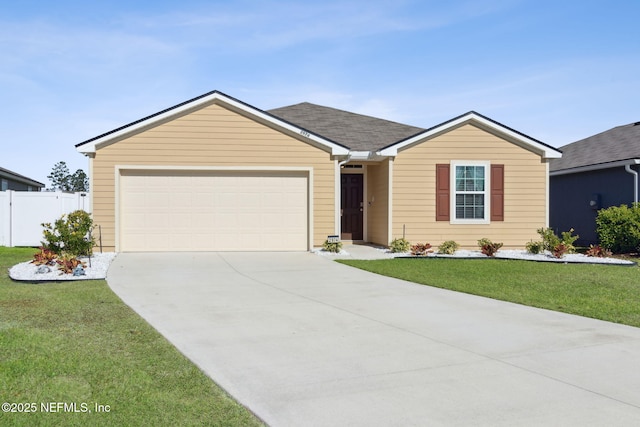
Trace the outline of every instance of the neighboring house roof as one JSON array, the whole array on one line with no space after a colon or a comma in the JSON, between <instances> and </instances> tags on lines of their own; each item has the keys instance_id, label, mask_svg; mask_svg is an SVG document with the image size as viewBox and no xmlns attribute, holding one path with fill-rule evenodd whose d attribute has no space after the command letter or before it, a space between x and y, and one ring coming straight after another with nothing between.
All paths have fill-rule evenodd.
<instances>
[{"instance_id":1,"label":"neighboring house roof","mask_svg":"<svg viewBox=\"0 0 640 427\"><path fill-rule=\"evenodd\" d=\"M561 159L553 160L550 164L550 172L557 174L568 173L608 168L618 166L624 163L637 163L640 158L640 122L616 127L606 131L561 147L563 154Z\"/></svg>"},{"instance_id":2,"label":"neighboring house roof","mask_svg":"<svg viewBox=\"0 0 640 427\"><path fill-rule=\"evenodd\" d=\"M285 121L264 111L238 100L218 91L212 91L126 125L80 143L76 145L77 150L84 154L95 153L97 148L111 144L128 137L207 105L216 104L221 104L233 110L241 112L270 125L276 127L285 132L291 133L303 138L312 144L322 147L335 155L348 155L348 148L325 137L319 135L312 131Z\"/></svg>"},{"instance_id":3,"label":"neighboring house roof","mask_svg":"<svg viewBox=\"0 0 640 427\"><path fill-rule=\"evenodd\" d=\"M298 104L274 109L267 111L271 114L289 122L294 123L357 151L375 151L424 131L425 129L390 121L305 102Z\"/></svg>"},{"instance_id":4,"label":"neighboring house roof","mask_svg":"<svg viewBox=\"0 0 640 427\"><path fill-rule=\"evenodd\" d=\"M46 185L42 183L22 175L4 168L0 167L0 177L22 183L32 186L42 188Z\"/></svg>"}]
</instances>

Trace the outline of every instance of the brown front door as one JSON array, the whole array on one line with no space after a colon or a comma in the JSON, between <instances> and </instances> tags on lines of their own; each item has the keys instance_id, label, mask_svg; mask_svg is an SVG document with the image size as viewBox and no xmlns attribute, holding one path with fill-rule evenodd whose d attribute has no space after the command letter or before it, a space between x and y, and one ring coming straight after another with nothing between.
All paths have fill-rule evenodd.
<instances>
[{"instance_id":1,"label":"brown front door","mask_svg":"<svg viewBox=\"0 0 640 427\"><path fill-rule=\"evenodd\" d=\"M363 240L363 174L341 174L341 238L344 240Z\"/></svg>"}]
</instances>

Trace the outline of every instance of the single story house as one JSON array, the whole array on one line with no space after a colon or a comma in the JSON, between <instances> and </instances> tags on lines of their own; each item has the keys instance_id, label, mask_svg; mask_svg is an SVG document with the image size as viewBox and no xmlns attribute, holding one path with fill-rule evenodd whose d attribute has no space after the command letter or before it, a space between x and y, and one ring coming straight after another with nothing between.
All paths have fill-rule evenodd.
<instances>
[{"instance_id":1,"label":"single story house","mask_svg":"<svg viewBox=\"0 0 640 427\"><path fill-rule=\"evenodd\" d=\"M555 230L563 231L573 228L580 237L577 244L586 245L598 243L595 219L600 209L625 204L630 206L638 200L638 176L640 160L640 121L617 127L564 146L559 149L563 152L562 158L552 160L550 164L550 224Z\"/></svg>"},{"instance_id":2,"label":"single story house","mask_svg":"<svg viewBox=\"0 0 640 427\"><path fill-rule=\"evenodd\" d=\"M17 191L41 191L41 189L45 187L45 184L4 168L0 167L0 191L12 190Z\"/></svg>"},{"instance_id":3,"label":"single story house","mask_svg":"<svg viewBox=\"0 0 640 427\"><path fill-rule=\"evenodd\" d=\"M484 236L510 247L523 247L526 242L537 237L535 230L548 225L548 161L561 155L558 150L473 111L426 129L306 103L264 111L215 90L76 145L78 151L89 157L94 221L101 226L103 247L117 251L213 251L308 250L322 245L329 235L339 235L343 240L369 242L384 245L404 235L411 242L428 242L434 245L453 239L465 247L476 248L476 241Z\"/></svg>"}]
</instances>

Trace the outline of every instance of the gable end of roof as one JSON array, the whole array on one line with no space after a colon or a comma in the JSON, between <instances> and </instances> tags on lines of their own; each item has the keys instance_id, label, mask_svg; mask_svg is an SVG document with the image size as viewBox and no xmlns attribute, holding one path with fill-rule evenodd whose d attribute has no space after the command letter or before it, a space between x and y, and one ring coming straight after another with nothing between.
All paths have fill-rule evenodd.
<instances>
[{"instance_id":1,"label":"gable end of roof","mask_svg":"<svg viewBox=\"0 0 640 427\"><path fill-rule=\"evenodd\" d=\"M83 154L95 153L96 149L105 146L153 127L165 121L210 104L219 103L253 117L257 120L268 124L313 145L326 149L335 155L344 155L348 154L348 148L340 144L308 130L300 127L221 92L215 90L158 112L82 142L76 145L76 149Z\"/></svg>"},{"instance_id":2,"label":"gable end of roof","mask_svg":"<svg viewBox=\"0 0 640 427\"><path fill-rule=\"evenodd\" d=\"M403 150L466 124L473 124L489 132L494 133L508 140L513 143L538 154L545 158L558 158L562 155L561 151L551 146L513 129L483 115L474 111L469 112L453 118L417 134L383 148L380 150L380 154L393 156Z\"/></svg>"}]
</instances>

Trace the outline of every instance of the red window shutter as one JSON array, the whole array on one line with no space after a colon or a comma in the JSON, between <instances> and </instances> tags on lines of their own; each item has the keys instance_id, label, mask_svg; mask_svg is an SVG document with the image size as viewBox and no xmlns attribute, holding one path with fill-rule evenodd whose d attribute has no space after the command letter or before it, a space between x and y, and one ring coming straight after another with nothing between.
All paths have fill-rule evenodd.
<instances>
[{"instance_id":1,"label":"red window shutter","mask_svg":"<svg viewBox=\"0 0 640 427\"><path fill-rule=\"evenodd\" d=\"M436 221L449 221L450 217L450 168L449 164L436 164Z\"/></svg>"},{"instance_id":2,"label":"red window shutter","mask_svg":"<svg viewBox=\"0 0 640 427\"><path fill-rule=\"evenodd\" d=\"M490 217L491 221L504 221L504 165L500 164L492 164L491 167L491 215Z\"/></svg>"}]
</instances>

